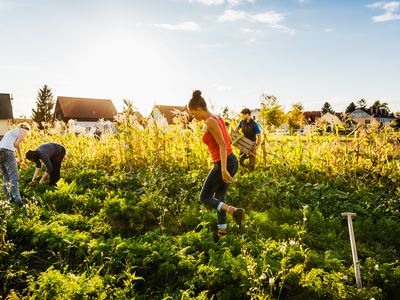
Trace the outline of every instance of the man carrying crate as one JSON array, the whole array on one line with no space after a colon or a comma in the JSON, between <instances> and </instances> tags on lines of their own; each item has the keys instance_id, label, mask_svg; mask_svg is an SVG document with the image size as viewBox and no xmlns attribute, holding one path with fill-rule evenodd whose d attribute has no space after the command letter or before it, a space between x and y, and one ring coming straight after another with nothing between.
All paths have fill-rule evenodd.
<instances>
[{"instance_id":1,"label":"man carrying crate","mask_svg":"<svg viewBox=\"0 0 400 300\"><path fill-rule=\"evenodd\" d=\"M249 163L248 167L250 171L254 170L256 162L256 152L260 145L262 141L261 130L259 126L251 117L251 112L249 108L244 108L241 112L242 119L239 123L235 130L237 133L241 129L245 138L249 139L255 143L250 152L245 153L241 150L240 157L240 165L246 167L245 160L249 158Z\"/></svg>"}]
</instances>

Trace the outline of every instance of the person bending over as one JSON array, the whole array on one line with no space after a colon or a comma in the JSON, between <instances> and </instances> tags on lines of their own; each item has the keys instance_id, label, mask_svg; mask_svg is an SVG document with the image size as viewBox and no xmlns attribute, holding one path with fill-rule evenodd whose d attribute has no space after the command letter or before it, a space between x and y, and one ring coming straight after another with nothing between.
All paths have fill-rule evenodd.
<instances>
[{"instance_id":1,"label":"person bending over","mask_svg":"<svg viewBox=\"0 0 400 300\"><path fill-rule=\"evenodd\" d=\"M44 143L39 146L36 150L29 150L26 154L26 159L36 163L36 168L30 184L31 185L35 184L37 178L40 172L41 168L41 161L45 164L46 170L39 182L41 184L45 182L48 176L50 176L49 185L56 185L60 177L61 164L65 156L66 152L65 148L61 144L55 143Z\"/></svg>"}]
</instances>

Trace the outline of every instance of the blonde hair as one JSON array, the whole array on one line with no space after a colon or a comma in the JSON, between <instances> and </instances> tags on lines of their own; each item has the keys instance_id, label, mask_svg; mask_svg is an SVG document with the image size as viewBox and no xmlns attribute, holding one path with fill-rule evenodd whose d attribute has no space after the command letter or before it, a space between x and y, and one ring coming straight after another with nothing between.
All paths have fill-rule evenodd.
<instances>
[{"instance_id":1,"label":"blonde hair","mask_svg":"<svg viewBox=\"0 0 400 300\"><path fill-rule=\"evenodd\" d=\"M24 122L19 124L18 124L17 128L18 127L22 129L26 129L24 130L30 131L31 129L31 127L28 123Z\"/></svg>"}]
</instances>

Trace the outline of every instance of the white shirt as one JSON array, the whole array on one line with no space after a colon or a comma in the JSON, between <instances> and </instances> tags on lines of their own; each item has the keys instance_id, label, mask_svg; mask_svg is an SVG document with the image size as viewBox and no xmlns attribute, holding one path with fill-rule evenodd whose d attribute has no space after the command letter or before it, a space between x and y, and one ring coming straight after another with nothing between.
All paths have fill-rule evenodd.
<instances>
[{"instance_id":1,"label":"white shirt","mask_svg":"<svg viewBox=\"0 0 400 300\"><path fill-rule=\"evenodd\" d=\"M9 150L14 152L15 150L15 149L14 145L19 136L21 132L21 129L18 127L15 128L7 132L4 136L0 142L0 149L4 149Z\"/></svg>"}]
</instances>

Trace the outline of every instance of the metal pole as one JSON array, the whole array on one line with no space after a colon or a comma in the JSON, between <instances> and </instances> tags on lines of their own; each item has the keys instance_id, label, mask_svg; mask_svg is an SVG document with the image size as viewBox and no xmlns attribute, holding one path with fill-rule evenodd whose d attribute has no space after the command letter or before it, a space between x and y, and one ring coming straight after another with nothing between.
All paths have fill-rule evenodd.
<instances>
[{"instance_id":1,"label":"metal pole","mask_svg":"<svg viewBox=\"0 0 400 300\"><path fill-rule=\"evenodd\" d=\"M356 214L357 213L345 212L340 214L343 216L343 217L347 217L348 224L350 240L352 253L355 276L357 287L358 288L362 288L361 276L360 271L360 264L359 264L357 252L355 238L353 228L352 219L353 215L355 218Z\"/></svg>"}]
</instances>

